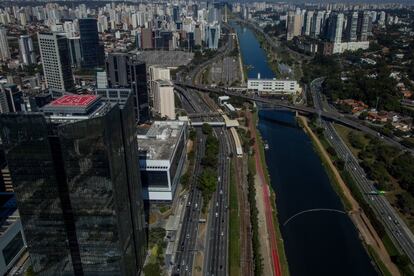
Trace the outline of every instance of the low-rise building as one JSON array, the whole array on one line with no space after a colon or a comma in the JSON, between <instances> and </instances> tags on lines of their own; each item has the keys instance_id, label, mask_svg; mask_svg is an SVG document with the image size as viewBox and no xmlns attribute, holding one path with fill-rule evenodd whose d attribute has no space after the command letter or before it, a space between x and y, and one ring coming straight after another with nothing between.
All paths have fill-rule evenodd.
<instances>
[{"instance_id":1,"label":"low-rise building","mask_svg":"<svg viewBox=\"0 0 414 276\"><path fill-rule=\"evenodd\" d=\"M172 201L179 182L186 155L187 131L187 122L181 121L155 121L149 129L143 134L138 135L138 142L139 164L143 189L143 196L144 200L159 201Z\"/></svg>"},{"instance_id":2,"label":"low-rise building","mask_svg":"<svg viewBox=\"0 0 414 276\"><path fill-rule=\"evenodd\" d=\"M342 100L338 100L335 104L347 106L350 108L351 113L353 113L354 114L365 110L369 107L364 102L352 99L346 99Z\"/></svg>"},{"instance_id":3,"label":"low-rise building","mask_svg":"<svg viewBox=\"0 0 414 276\"><path fill-rule=\"evenodd\" d=\"M297 81L291 80L266 79L262 79L258 78L259 79L248 79L248 83L247 86L248 90L256 91L263 94L288 94L293 95L300 91L300 87Z\"/></svg>"}]
</instances>

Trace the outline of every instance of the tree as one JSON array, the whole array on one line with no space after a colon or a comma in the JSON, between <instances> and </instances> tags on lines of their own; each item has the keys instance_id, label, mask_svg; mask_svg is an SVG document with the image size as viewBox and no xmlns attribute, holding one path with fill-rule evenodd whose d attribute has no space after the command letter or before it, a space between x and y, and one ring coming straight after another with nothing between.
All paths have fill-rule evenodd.
<instances>
[{"instance_id":1,"label":"tree","mask_svg":"<svg viewBox=\"0 0 414 276\"><path fill-rule=\"evenodd\" d=\"M362 111L358 117L360 120L365 120L367 118L368 114L368 112L367 111L363 111L363 113Z\"/></svg>"},{"instance_id":2,"label":"tree","mask_svg":"<svg viewBox=\"0 0 414 276\"><path fill-rule=\"evenodd\" d=\"M206 135L208 135L212 133L212 128L209 124L205 123L202 125L202 132Z\"/></svg>"},{"instance_id":3,"label":"tree","mask_svg":"<svg viewBox=\"0 0 414 276\"><path fill-rule=\"evenodd\" d=\"M336 156L336 152L335 149L331 146L330 146L327 148L327 152L332 156Z\"/></svg>"},{"instance_id":4,"label":"tree","mask_svg":"<svg viewBox=\"0 0 414 276\"><path fill-rule=\"evenodd\" d=\"M413 213L414 211L414 198L410 194L406 192L402 192L402 193L397 195L397 205L400 210L405 213Z\"/></svg>"},{"instance_id":5,"label":"tree","mask_svg":"<svg viewBox=\"0 0 414 276\"><path fill-rule=\"evenodd\" d=\"M196 136L196 131L193 129L191 129L189 133L189 139L193 141L195 140Z\"/></svg>"},{"instance_id":6,"label":"tree","mask_svg":"<svg viewBox=\"0 0 414 276\"><path fill-rule=\"evenodd\" d=\"M144 266L143 271L146 276L160 276L162 275L162 271L158 262L156 263L150 263Z\"/></svg>"},{"instance_id":7,"label":"tree","mask_svg":"<svg viewBox=\"0 0 414 276\"><path fill-rule=\"evenodd\" d=\"M339 159L335 161L335 164L338 169L342 171L343 170L345 166L345 162L341 159Z\"/></svg>"},{"instance_id":8,"label":"tree","mask_svg":"<svg viewBox=\"0 0 414 276\"><path fill-rule=\"evenodd\" d=\"M359 149L363 149L364 147L364 143L362 135L358 134L353 131L351 131L350 133L349 131L348 137L349 141L353 147Z\"/></svg>"}]
</instances>

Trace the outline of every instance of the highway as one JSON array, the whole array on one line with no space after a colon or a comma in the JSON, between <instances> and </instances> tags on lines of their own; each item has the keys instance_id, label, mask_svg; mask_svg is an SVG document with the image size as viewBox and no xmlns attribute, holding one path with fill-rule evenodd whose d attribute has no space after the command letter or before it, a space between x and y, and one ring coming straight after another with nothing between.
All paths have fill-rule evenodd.
<instances>
[{"instance_id":1,"label":"highway","mask_svg":"<svg viewBox=\"0 0 414 276\"><path fill-rule=\"evenodd\" d=\"M202 201L201 191L197 187L197 179L201 172L201 160L204 155L205 147L205 134L204 136L199 128L197 131L197 146L195 154L195 166L193 174L190 181L191 185L184 217L181 226L181 232L179 240L179 246L175 255L174 262L174 267L172 271L172 275L192 275L194 254L197 249L196 245L198 232L198 227L201 207L203 202Z\"/></svg>"},{"instance_id":2,"label":"highway","mask_svg":"<svg viewBox=\"0 0 414 276\"><path fill-rule=\"evenodd\" d=\"M213 132L219 141L219 151L217 173L217 188L211 200L208 215L204 255L203 274L209 276L228 275L228 251L228 194L230 174L230 153L232 149L230 145L230 139L228 131L224 128L214 128ZM184 216L179 243L179 249L176 253L175 264L172 275L191 275L193 269L194 253L198 250L196 247L197 242L198 226L202 204L201 192L197 189L197 178L202 168L200 163L204 154L205 146L205 138L200 129L197 129L197 138L196 166L191 184L191 188L186 211ZM210 107L208 103L203 101L199 94L197 89L193 89L189 87L176 86L175 89L180 94L184 109L192 120L203 121L207 120L212 121L221 121L222 117L215 116L217 108L214 106ZM233 49L234 45L233 40L229 32L227 39L215 57L195 67L186 77L185 81L189 86L193 82L197 83L200 74L209 64L226 56ZM177 78L183 81L182 75ZM229 25L225 25L225 28L230 29ZM209 114L213 116L205 116Z\"/></svg>"},{"instance_id":3,"label":"highway","mask_svg":"<svg viewBox=\"0 0 414 276\"><path fill-rule=\"evenodd\" d=\"M204 275L212 276L227 275L227 264L228 242L228 189L229 185L230 161L229 155L230 151L230 147L228 133L226 129L215 129L215 135L218 137L220 150L219 156L217 189L213 196L210 209L209 210L208 229L206 241L207 246L206 249L204 261Z\"/></svg>"},{"instance_id":4,"label":"highway","mask_svg":"<svg viewBox=\"0 0 414 276\"><path fill-rule=\"evenodd\" d=\"M384 142L401 150L404 150L414 154L414 150L406 147L404 145L400 144L398 140L388 137L382 135L378 132L362 124L355 119L350 118L334 110L318 110L312 107L291 104L288 101L275 99L262 97L254 94L249 94L242 92L237 92L220 88L213 88L197 85L193 85L176 82L174 87L185 87L200 91L215 93L222 95L226 95L230 96L243 98L247 100L253 101L264 104L270 108L280 107L304 113L317 114L321 117L329 121L333 121L358 130L371 135L380 137Z\"/></svg>"},{"instance_id":5,"label":"highway","mask_svg":"<svg viewBox=\"0 0 414 276\"><path fill-rule=\"evenodd\" d=\"M368 179L364 171L355 157L342 139L338 134L332 123L321 118L321 125L325 130L325 136L329 142L334 148L339 156L345 161L345 167L355 181L363 195L366 202L372 207L378 218L383 224L387 232L392 239L398 246L410 259L414 264L414 236L405 223L383 195L369 195L370 192L377 190L372 181ZM315 107L317 110L332 109L327 102L323 100L320 93L323 80L324 79L320 78L315 80L311 83L311 91Z\"/></svg>"},{"instance_id":6,"label":"highway","mask_svg":"<svg viewBox=\"0 0 414 276\"><path fill-rule=\"evenodd\" d=\"M229 160L228 158L230 150L228 134L226 128L214 128L214 134L219 140L219 146L218 183L216 192L214 193L208 219L205 257L204 259L205 275L227 275L228 217L227 211L228 203ZM197 247L197 243L198 227L202 204L203 204L201 194L197 187L197 178L201 172L202 168L200 163L204 153L205 147L205 137L198 128L197 135L196 166L193 178L191 182L191 187L186 211L184 216L179 243L179 249L176 253L175 264L173 271L173 275L192 275L194 256L196 251L201 249ZM181 88L177 90L182 97L183 106L191 117L192 114L208 114L215 111L207 105L196 92ZM197 117L198 120L211 119L211 118ZM221 120L221 118L213 118L215 120Z\"/></svg>"},{"instance_id":7,"label":"highway","mask_svg":"<svg viewBox=\"0 0 414 276\"><path fill-rule=\"evenodd\" d=\"M218 175L216 192L213 195L210 205L207 224L206 249L204 252L204 275L227 275L228 229L228 196L229 174L230 170L229 167L230 140L228 132L225 128L214 128L214 135L218 138L219 142ZM188 97L197 111L206 113L214 111L215 107L210 105L202 100L199 94L195 91L187 91Z\"/></svg>"}]
</instances>

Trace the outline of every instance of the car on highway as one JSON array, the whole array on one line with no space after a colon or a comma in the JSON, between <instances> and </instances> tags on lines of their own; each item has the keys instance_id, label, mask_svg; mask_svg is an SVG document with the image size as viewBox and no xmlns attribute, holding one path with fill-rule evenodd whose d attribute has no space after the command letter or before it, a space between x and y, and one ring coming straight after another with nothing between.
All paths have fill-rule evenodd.
<instances>
[{"instance_id":1,"label":"car on highway","mask_svg":"<svg viewBox=\"0 0 414 276\"><path fill-rule=\"evenodd\" d=\"M216 219L218 216L218 212L215 213Z\"/></svg>"}]
</instances>

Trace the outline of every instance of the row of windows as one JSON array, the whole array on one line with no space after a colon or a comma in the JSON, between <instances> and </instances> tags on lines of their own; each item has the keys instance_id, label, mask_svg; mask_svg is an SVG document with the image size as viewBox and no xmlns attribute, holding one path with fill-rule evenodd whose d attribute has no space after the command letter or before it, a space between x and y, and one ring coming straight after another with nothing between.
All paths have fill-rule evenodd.
<instances>
[{"instance_id":1,"label":"row of windows","mask_svg":"<svg viewBox=\"0 0 414 276\"><path fill-rule=\"evenodd\" d=\"M141 168L142 169L161 169L165 170L168 169L168 166L146 166Z\"/></svg>"}]
</instances>

